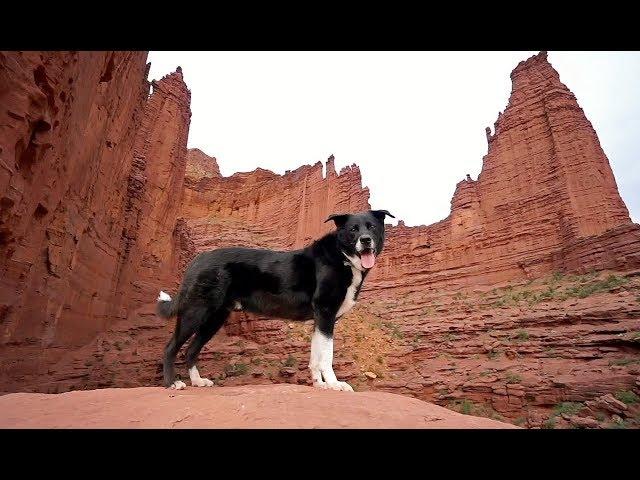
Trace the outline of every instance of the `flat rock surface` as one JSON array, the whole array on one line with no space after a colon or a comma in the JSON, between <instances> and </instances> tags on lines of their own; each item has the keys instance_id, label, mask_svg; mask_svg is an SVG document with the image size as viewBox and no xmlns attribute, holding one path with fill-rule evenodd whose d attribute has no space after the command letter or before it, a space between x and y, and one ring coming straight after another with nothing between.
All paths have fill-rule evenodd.
<instances>
[{"instance_id":1,"label":"flat rock surface","mask_svg":"<svg viewBox=\"0 0 640 480\"><path fill-rule=\"evenodd\" d=\"M290 385L261 385L253 386L201 388L190 387L181 391L173 391L158 387L150 387L78 391L56 394L13 393L0 397L0 428L476 428L518 428L512 425L485 418L463 415L439 406L401 395L379 392L345 392L325 391L306 386Z\"/></svg>"}]
</instances>

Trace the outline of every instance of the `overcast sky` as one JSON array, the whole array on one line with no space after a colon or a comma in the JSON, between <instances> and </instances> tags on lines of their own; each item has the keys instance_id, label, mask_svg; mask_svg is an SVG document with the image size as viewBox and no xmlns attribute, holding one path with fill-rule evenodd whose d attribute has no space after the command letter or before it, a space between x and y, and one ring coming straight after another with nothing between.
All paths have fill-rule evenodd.
<instances>
[{"instance_id":1,"label":"overcast sky","mask_svg":"<svg viewBox=\"0 0 640 480\"><path fill-rule=\"evenodd\" d=\"M262 167L281 174L298 166L323 161L334 153L337 170L355 162L361 169L364 185L370 187L372 208L387 209L408 225L431 224L448 216L455 184L468 174L477 179L487 147L485 127L492 126L499 112L505 109L511 89L510 72L521 61L538 52L512 52L150 52L150 79L159 79L180 65L192 95L189 145L217 158L223 176ZM559 72L561 80L572 90L598 134L602 146L609 159L622 196L635 222L640 221L640 169L637 164L640 126L640 52L549 52L548 59Z\"/></svg>"}]
</instances>

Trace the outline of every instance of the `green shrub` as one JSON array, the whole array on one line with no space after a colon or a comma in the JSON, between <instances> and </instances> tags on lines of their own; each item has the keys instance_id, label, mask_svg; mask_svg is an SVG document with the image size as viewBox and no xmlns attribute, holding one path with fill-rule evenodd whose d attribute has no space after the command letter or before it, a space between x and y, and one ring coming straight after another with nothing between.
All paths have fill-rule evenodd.
<instances>
[{"instance_id":1,"label":"green shrub","mask_svg":"<svg viewBox=\"0 0 640 480\"><path fill-rule=\"evenodd\" d=\"M509 384L520 383L522 380L521 376L517 374L511 372L507 372L506 375L506 383Z\"/></svg>"},{"instance_id":2,"label":"green shrub","mask_svg":"<svg viewBox=\"0 0 640 480\"><path fill-rule=\"evenodd\" d=\"M554 416L552 416L544 422L542 428L545 429L554 429L556 425L556 420Z\"/></svg>"},{"instance_id":3,"label":"green shrub","mask_svg":"<svg viewBox=\"0 0 640 480\"><path fill-rule=\"evenodd\" d=\"M248 365L243 363L238 363L236 364L228 364L224 370L227 376L237 376L246 374L248 371Z\"/></svg>"},{"instance_id":4,"label":"green shrub","mask_svg":"<svg viewBox=\"0 0 640 480\"><path fill-rule=\"evenodd\" d=\"M453 409L463 414L468 415L472 414L474 412L475 406L472 401L467 399L461 400L455 400L453 403Z\"/></svg>"},{"instance_id":5,"label":"green shrub","mask_svg":"<svg viewBox=\"0 0 640 480\"><path fill-rule=\"evenodd\" d=\"M563 278L563 274L560 272L554 272L551 278L551 281L555 283L559 282Z\"/></svg>"},{"instance_id":6,"label":"green shrub","mask_svg":"<svg viewBox=\"0 0 640 480\"><path fill-rule=\"evenodd\" d=\"M566 289L566 294L571 297L584 298L596 293L607 292L615 289L627 283L629 279L615 275L609 275L605 280L597 280L590 283L581 284L576 286L570 287Z\"/></svg>"},{"instance_id":7,"label":"green shrub","mask_svg":"<svg viewBox=\"0 0 640 480\"><path fill-rule=\"evenodd\" d=\"M570 415L574 415L580 411L584 406L582 403L576 402L563 402L558 404L554 408L554 413L557 415L565 414Z\"/></svg>"},{"instance_id":8,"label":"green shrub","mask_svg":"<svg viewBox=\"0 0 640 480\"><path fill-rule=\"evenodd\" d=\"M637 403L640 399L634 392L630 391L626 390L628 391L619 391L614 394L615 398L625 403L626 404L633 404Z\"/></svg>"},{"instance_id":9,"label":"green shrub","mask_svg":"<svg viewBox=\"0 0 640 480\"><path fill-rule=\"evenodd\" d=\"M640 359L632 358L624 358L620 359L617 359L609 362L610 365L623 366L640 362Z\"/></svg>"}]
</instances>

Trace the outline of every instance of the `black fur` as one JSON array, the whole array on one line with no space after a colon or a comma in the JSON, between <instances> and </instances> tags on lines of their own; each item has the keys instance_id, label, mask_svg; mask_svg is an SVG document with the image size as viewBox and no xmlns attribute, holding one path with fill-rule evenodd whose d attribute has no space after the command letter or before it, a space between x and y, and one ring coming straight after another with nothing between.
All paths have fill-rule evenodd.
<instances>
[{"instance_id":1,"label":"black fur","mask_svg":"<svg viewBox=\"0 0 640 480\"><path fill-rule=\"evenodd\" d=\"M359 257L356 247L359 238L370 236L375 246L375 256L380 255L384 245L384 219L386 215L393 217L386 209L360 213L331 215L327 220L335 221L337 229L302 249L291 251L277 251L236 247L219 249L198 254L188 266L178 294L172 301L158 301L157 314L165 318L177 317L174 334L164 350L164 385L171 386L175 380L174 364L177 353L184 343L193 336L186 355L187 369L193 366L201 349L222 326L236 303L240 302L243 310L269 316L301 321L314 319L321 332L327 336L332 336L337 314L353 276L350 264L345 266L346 255ZM362 274L363 282L369 270L364 270ZM362 282L355 293L356 299L361 287Z\"/></svg>"},{"instance_id":2,"label":"black fur","mask_svg":"<svg viewBox=\"0 0 640 480\"><path fill-rule=\"evenodd\" d=\"M178 303L170 301L158 301L156 308L157 315L164 318L171 318L177 314L177 309Z\"/></svg>"}]
</instances>

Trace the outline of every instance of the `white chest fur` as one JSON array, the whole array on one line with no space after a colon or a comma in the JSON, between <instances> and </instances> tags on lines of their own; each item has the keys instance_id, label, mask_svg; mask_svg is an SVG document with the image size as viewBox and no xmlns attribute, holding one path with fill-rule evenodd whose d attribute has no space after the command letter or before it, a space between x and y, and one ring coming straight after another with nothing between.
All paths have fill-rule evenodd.
<instances>
[{"instance_id":1,"label":"white chest fur","mask_svg":"<svg viewBox=\"0 0 640 480\"><path fill-rule=\"evenodd\" d=\"M355 297L356 292L362 281L362 272L356 268L352 266L351 268L353 277L351 283L347 289L344 299L335 317L338 318L352 309L356 302Z\"/></svg>"}]
</instances>

